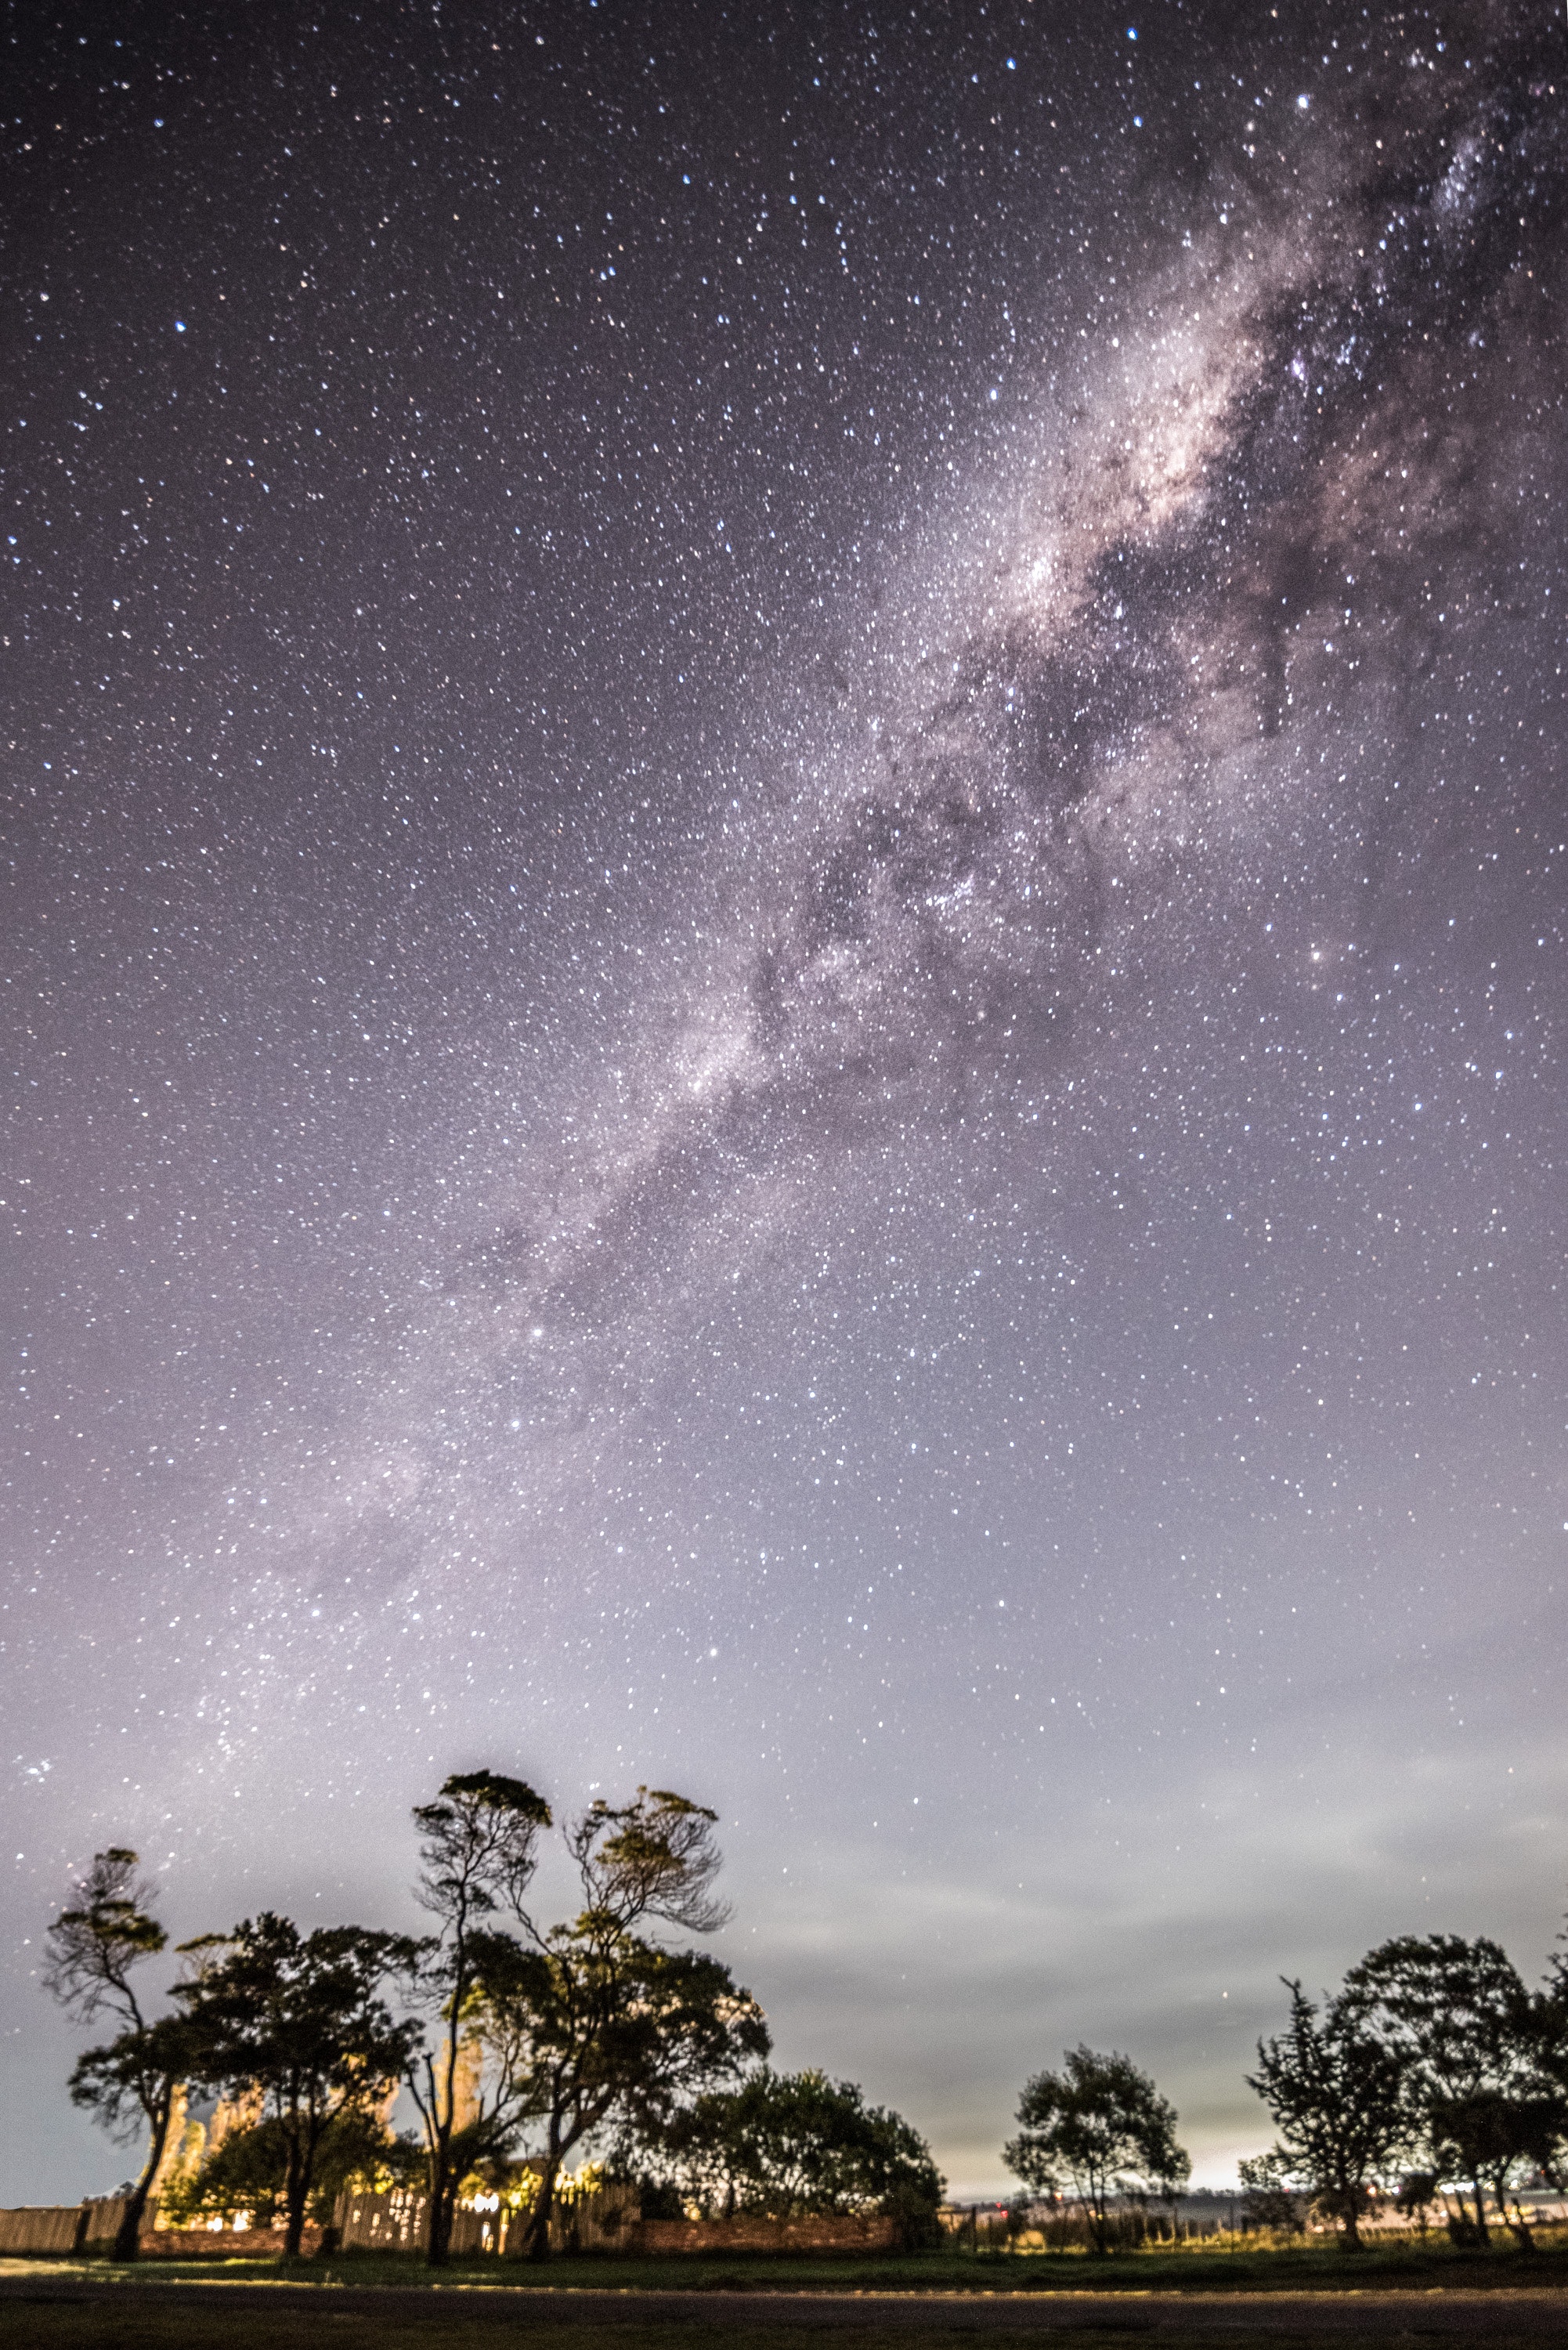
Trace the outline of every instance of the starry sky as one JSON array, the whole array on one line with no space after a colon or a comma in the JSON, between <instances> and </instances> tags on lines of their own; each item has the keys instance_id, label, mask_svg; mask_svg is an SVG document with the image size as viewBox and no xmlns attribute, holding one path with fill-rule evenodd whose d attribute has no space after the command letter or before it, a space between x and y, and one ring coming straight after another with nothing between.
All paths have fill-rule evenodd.
<instances>
[{"instance_id":1,"label":"starry sky","mask_svg":"<svg viewBox=\"0 0 1568 2350\"><path fill-rule=\"evenodd\" d=\"M520 1771L566 1807L649 1780L716 1805L736 1915L716 1945L769 2010L780 2062L847 2074L926 2130L956 2188L991 2189L1021 2080L1076 2040L1128 2049L1176 2099L1199 2177L1220 2182L1272 2132L1241 2075L1291 1973L1322 1984L1390 1932L1494 1931L1534 1975L1565 1905L1565 27L1536 5L836 5L387 4L12 14L4 109L5 1575L0 1618L7 1845L0 2027L7 2098L36 2122L0 2145L0 2200L100 2190L127 2162L65 2104L73 2039L36 1984L40 1929L95 1846L137 1844L182 1936L272 1904L315 1921L412 1922L410 1806L454 1768Z\"/></svg>"}]
</instances>

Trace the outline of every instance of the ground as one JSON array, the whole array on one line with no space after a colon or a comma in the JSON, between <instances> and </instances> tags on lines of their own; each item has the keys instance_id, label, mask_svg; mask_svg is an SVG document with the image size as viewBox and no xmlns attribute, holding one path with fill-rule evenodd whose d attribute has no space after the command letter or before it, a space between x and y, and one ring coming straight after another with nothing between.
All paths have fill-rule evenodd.
<instances>
[{"instance_id":1,"label":"ground","mask_svg":"<svg viewBox=\"0 0 1568 2350\"><path fill-rule=\"evenodd\" d=\"M889 2260L556 2261L541 2273L478 2262L458 2266L436 2282L410 2262L352 2257L311 2263L163 2263L112 2272L101 2262L0 2260L0 2344L9 2350L483 2350L504 2334L529 2350L803 2350L829 2334L835 2350L862 2350L901 2335L930 2345L1071 2333L1087 2344L1147 2334L1177 2350L1241 2350L1320 2343L1482 2345L1492 2350L1568 2345L1568 2246L1466 2255L1435 2244L1346 2258L1331 2250L1159 2251L1108 2259L938 2254Z\"/></svg>"}]
</instances>

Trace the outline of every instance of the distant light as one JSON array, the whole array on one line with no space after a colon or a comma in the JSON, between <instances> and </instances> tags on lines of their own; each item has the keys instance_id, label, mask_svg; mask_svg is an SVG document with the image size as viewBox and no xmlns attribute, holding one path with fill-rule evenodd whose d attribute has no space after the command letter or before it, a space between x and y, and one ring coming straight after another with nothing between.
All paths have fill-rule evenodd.
<instances>
[{"instance_id":1,"label":"distant light","mask_svg":"<svg viewBox=\"0 0 1568 2350\"><path fill-rule=\"evenodd\" d=\"M1303 111L1308 109L1311 102L1308 94L1298 94L1296 100L1297 109Z\"/></svg>"},{"instance_id":2,"label":"distant light","mask_svg":"<svg viewBox=\"0 0 1568 2350\"><path fill-rule=\"evenodd\" d=\"M1016 70L1016 61L1014 57L1009 57L1005 61L1007 70Z\"/></svg>"},{"instance_id":3,"label":"distant light","mask_svg":"<svg viewBox=\"0 0 1568 2350\"><path fill-rule=\"evenodd\" d=\"M1138 37L1137 27L1128 26L1127 37L1131 41L1136 42Z\"/></svg>"},{"instance_id":4,"label":"distant light","mask_svg":"<svg viewBox=\"0 0 1568 2350\"><path fill-rule=\"evenodd\" d=\"M182 335L186 330L185 321L177 318L174 324L176 332Z\"/></svg>"}]
</instances>

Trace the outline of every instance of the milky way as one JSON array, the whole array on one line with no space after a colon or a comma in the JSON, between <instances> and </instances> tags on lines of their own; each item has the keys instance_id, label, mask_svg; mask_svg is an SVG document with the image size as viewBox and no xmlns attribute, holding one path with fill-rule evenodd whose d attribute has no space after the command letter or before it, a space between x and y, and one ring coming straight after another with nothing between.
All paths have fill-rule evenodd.
<instances>
[{"instance_id":1,"label":"milky way","mask_svg":"<svg viewBox=\"0 0 1568 2350\"><path fill-rule=\"evenodd\" d=\"M1404 1927L1499 1931L1533 1966L1563 1906L1563 1181L1564 35L1505 6L1373 18L1352 10L794 18L725 28L711 11L388 12L383 30L176 17L35 38L12 127L6 421L12 1460L4 1654L17 1851L4 2022L64 2193L108 2160L65 2116L32 1950L67 1864L111 1836L156 1856L184 1931L262 1902L404 1916L406 1806L452 1766L522 1768L563 1800L652 1777L722 1807L737 1915L724 1942L773 2016L782 2058L848 2070L926 2127L957 2182L992 2183L1016 2082L1069 2038L1126 2044L1160 2072L1212 2177L1267 2133L1239 2074L1286 1971L1326 1974Z\"/></svg>"}]
</instances>

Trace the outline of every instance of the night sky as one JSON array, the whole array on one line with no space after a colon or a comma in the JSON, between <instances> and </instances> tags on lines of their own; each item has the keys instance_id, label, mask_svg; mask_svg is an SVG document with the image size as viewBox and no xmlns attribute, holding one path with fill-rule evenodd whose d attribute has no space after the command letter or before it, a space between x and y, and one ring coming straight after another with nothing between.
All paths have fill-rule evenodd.
<instances>
[{"instance_id":1,"label":"night sky","mask_svg":"<svg viewBox=\"0 0 1568 2350\"><path fill-rule=\"evenodd\" d=\"M1054 6L387 5L9 12L4 73L4 1442L5 2083L0 2201L102 2190L130 2162L65 2101L74 2039L36 1983L40 1931L95 1846L140 1846L182 1936L275 1905L314 1922L412 1923L410 1805L454 1768L520 1772L566 1807L649 1780L718 1807L736 1917L716 1945L768 2008L780 2063L846 2074L927 2132L956 2188L992 2187L1021 2080L1079 2039L1131 2052L1175 2099L1202 2178L1272 2135L1241 2076L1293 1973L1317 1986L1395 1931L1496 1932L1535 1976L1568 1902L1565 1064L1568 31L1544 6Z\"/></svg>"}]
</instances>

